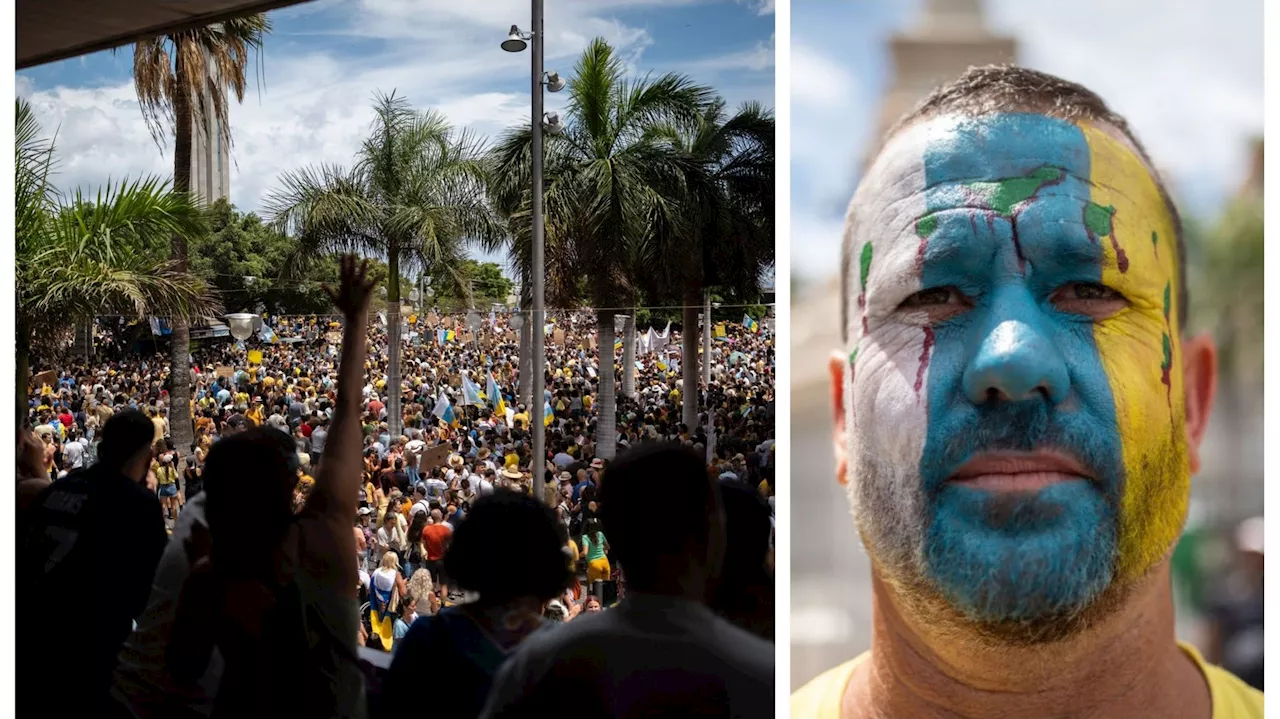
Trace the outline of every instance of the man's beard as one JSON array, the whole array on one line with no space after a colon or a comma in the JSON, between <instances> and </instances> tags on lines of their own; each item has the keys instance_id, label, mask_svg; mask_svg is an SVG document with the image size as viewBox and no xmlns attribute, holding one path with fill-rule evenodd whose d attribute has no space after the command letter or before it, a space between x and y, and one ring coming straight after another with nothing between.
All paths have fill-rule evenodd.
<instances>
[{"instance_id":1,"label":"man's beard","mask_svg":"<svg viewBox=\"0 0 1280 719\"><path fill-rule=\"evenodd\" d=\"M951 630L997 645L1036 645L1064 640L1081 632L1115 612L1156 562L1148 561L1136 575L1118 575L1119 500L1081 482L1064 483L1033 494L1003 497L946 486L927 497L918 472L874 462L869 453L854 453L849 493L859 532L880 577L895 590L896 599L916 618L945 631ZM1177 492L1164 481L1145 481L1144 494ZM1152 532L1150 514L1133 519L1143 525L1135 531ZM1164 545L1171 546L1176 533Z\"/></svg>"}]
</instances>

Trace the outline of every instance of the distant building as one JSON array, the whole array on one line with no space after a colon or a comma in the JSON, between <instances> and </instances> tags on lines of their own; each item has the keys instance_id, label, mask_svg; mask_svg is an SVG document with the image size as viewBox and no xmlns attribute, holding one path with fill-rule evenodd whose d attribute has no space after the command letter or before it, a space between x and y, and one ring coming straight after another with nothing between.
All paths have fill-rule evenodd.
<instances>
[{"instance_id":1,"label":"distant building","mask_svg":"<svg viewBox=\"0 0 1280 719\"><path fill-rule=\"evenodd\" d=\"M971 66L1015 63L1017 56L1017 43L1014 37L993 34L986 25L980 0L926 0L923 10L916 23L906 30L895 34L890 41L891 64L893 77L882 103L876 138L868 148L871 154L876 151L885 132L935 88L955 79Z\"/></svg>"},{"instance_id":2,"label":"distant building","mask_svg":"<svg viewBox=\"0 0 1280 719\"><path fill-rule=\"evenodd\" d=\"M192 193L205 204L212 204L221 198L229 198L230 163L227 133L212 112L212 95L207 88L204 95L193 107L191 185ZM200 112L200 106L210 108L209 112ZM216 77L211 81L218 82Z\"/></svg>"}]
</instances>

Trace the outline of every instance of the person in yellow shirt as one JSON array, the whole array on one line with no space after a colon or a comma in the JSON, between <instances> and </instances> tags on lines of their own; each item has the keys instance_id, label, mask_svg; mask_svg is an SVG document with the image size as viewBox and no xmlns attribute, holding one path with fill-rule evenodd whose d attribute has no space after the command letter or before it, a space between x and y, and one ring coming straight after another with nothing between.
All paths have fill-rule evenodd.
<instances>
[{"instance_id":1,"label":"person in yellow shirt","mask_svg":"<svg viewBox=\"0 0 1280 719\"><path fill-rule=\"evenodd\" d=\"M837 481L847 486L859 537L872 561L870 650L814 678L791 697L792 717L1174 717L1189 719L1262 719L1264 694L1204 658L1175 635L1170 556L1182 530L1216 388L1216 350L1211 337L1185 334L1187 271L1181 225L1161 179L1130 128L1092 90L1016 65L975 68L932 94L885 137L851 201L843 237L843 346L830 355Z\"/></svg>"},{"instance_id":2,"label":"person in yellow shirt","mask_svg":"<svg viewBox=\"0 0 1280 719\"><path fill-rule=\"evenodd\" d=\"M256 426L261 426L265 421L265 414L261 397L255 397L252 405L246 414L246 418Z\"/></svg>"}]
</instances>

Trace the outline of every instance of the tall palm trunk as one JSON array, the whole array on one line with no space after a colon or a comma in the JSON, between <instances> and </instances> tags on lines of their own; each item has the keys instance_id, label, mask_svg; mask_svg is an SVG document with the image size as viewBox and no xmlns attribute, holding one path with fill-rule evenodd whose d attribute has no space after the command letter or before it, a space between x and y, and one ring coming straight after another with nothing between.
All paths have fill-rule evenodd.
<instances>
[{"instance_id":1,"label":"tall palm trunk","mask_svg":"<svg viewBox=\"0 0 1280 719\"><path fill-rule=\"evenodd\" d=\"M602 310L597 316L598 328L599 389L597 400L599 408L597 421L596 448L596 455L605 459L612 459L615 455L617 443L616 424L617 411L615 389L616 370L614 360L615 327L614 311Z\"/></svg>"},{"instance_id":2,"label":"tall palm trunk","mask_svg":"<svg viewBox=\"0 0 1280 719\"><path fill-rule=\"evenodd\" d=\"M635 382L636 378L636 340L637 342L635 317L634 312L626 318L624 328L623 366L623 395L629 398L634 398L636 394Z\"/></svg>"},{"instance_id":3,"label":"tall palm trunk","mask_svg":"<svg viewBox=\"0 0 1280 719\"><path fill-rule=\"evenodd\" d=\"M388 345L387 400L387 422L390 439L394 441L401 436L403 421L401 379L401 320L400 293L399 252L398 244L393 242L388 249L387 303L386 308Z\"/></svg>"},{"instance_id":4,"label":"tall palm trunk","mask_svg":"<svg viewBox=\"0 0 1280 719\"><path fill-rule=\"evenodd\" d=\"M686 294L683 311L682 346L682 390L681 394L682 410L682 423L686 425L691 433L695 430L698 420L699 381L700 381L698 346L700 337L698 317L699 313L699 292L693 291Z\"/></svg>"},{"instance_id":5,"label":"tall palm trunk","mask_svg":"<svg viewBox=\"0 0 1280 719\"><path fill-rule=\"evenodd\" d=\"M189 328L185 319L174 317L169 320L172 331L170 338L170 395L169 410L171 439L181 457L189 458L194 440L194 430L191 412L191 365ZM191 182L193 117L192 99L188 94L189 83L183 49L178 47L175 60L176 85L173 105L175 125L174 188L177 193L191 193ZM188 269L188 239L176 233L172 239L171 253L178 270L184 272Z\"/></svg>"}]
</instances>

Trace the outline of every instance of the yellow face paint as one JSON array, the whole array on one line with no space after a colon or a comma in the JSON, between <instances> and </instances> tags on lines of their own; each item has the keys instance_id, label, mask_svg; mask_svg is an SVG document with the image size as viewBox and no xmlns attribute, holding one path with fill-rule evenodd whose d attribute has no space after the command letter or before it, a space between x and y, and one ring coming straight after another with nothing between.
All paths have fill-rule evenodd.
<instances>
[{"instance_id":1,"label":"yellow face paint","mask_svg":"<svg viewBox=\"0 0 1280 719\"><path fill-rule=\"evenodd\" d=\"M1104 249L1101 283L1125 295L1131 306L1094 326L1095 342L1112 389L1125 472L1120 511L1118 578L1126 581L1144 573L1167 553L1181 531L1189 499L1190 473L1184 424L1185 413L1179 332L1176 241L1173 221L1150 173L1140 158L1125 144L1100 127L1086 123L1081 125L1090 149L1091 202L1085 221Z\"/></svg>"}]
</instances>

